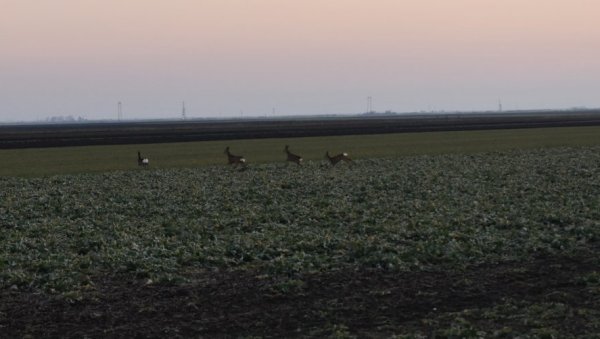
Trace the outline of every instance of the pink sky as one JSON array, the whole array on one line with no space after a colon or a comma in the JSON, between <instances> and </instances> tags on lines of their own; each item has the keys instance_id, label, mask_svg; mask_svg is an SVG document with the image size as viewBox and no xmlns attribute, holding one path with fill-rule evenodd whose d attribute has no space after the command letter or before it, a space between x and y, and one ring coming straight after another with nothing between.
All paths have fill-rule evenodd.
<instances>
[{"instance_id":1,"label":"pink sky","mask_svg":"<svg viewBox=\"0 0 600 339\"><path fill-rule=\"evenodd\" d=\"M116 102L122 101L126 118L173 117L180 113L181 101L186 100L189 116L208 117L271 114L274 107L277 114L311 114L356 113L366 110L366 96L374 97L376 110L411 111L496 109L499 97L507 109L541 108L600 107L600 26L597 22L600 5L598 0L371 0L118 0L1 0L0 13L0 121L41 119L51 115L79 115L89 118L111 118L116 116Z\"/></svg>"}]
</instances>

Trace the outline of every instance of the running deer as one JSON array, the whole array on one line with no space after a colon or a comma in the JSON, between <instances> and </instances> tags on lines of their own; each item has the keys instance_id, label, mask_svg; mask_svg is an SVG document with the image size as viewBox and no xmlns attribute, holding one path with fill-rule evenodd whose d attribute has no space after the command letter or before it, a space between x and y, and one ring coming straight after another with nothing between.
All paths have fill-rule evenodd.
<instances>
[{"instance_id":1,"label":"running deer","mask_svg":"<svg viewBox=\"0 0 600 339\"><path fill-rule=\"evenodd\" d=\"M332 165L333 166L335 166L338 162L342 161L351 162L353 161L348 157L348 154L344 152L334 156L330 156L328 151L327 150L325 157L329 160Z\"/></svg>"},{"instance_id":2,"label":"running deer","mask_svg":"<svg viewBox=\"0 0 600 339\"><path fill-rule=\"evenodd\" d=\"M246 163L246 159L242 156L238 156L231 154L229 150L229 146L226 148L224 153L227 154L228 158L228 164L233 165L239 165L237 164L245 165Z\"/></svg>"},{"instance_id":3,"label":"running deer","mask_svg":"<svg viewBox=\"0 0 600 339\"><path fill-rule=\"evenodd\" d=\"M290 146L286 145L284 151L287 155L287 161L296 163L297 165L301 165L302 161L303 161L302 157L293 153L289 151L289 147Z\"/></svg>"},{"instance_id":4,"label":"running deer","mask_svg":"<svg viewBox=\"0 0 600 339\"><path fill-rule=\"evenodd\" d=\"M144 167L149 165L149 159L145 157L142 157L140 152L138 150L138 166L142 166Z\"/></svg>"}]
</instances>

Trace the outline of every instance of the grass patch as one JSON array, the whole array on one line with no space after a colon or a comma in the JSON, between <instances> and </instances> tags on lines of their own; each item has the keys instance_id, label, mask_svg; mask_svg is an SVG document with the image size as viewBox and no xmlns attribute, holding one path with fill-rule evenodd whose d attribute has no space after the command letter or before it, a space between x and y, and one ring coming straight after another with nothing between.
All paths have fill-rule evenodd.
<instances>
[{"instance_id":1,"label":"grass patch","mask_svg":"<svg viewBox=\"0 0 600 339\"><path fill-rule=\"evenodd\" d=\"M273 163L285 161L283 146L288 143L294 152L299 153L307 160L322 161L326 150L333 152L348 152L354 159L393 157L422 154L446 154L450 153L469 154L483 152L566 146L570 147L600 145L600 127L569 127L561 128L442 132L391 134L283 139L263 139L136 145L73 147L57 148L0 150L0 176L17 176L28 177L135 169L137 165L136 155L138 150L151 159L151 168L189 168L225 164L226 160L223 150L227 146L232 147L232 153L244 155L250 164Z\"/></svg>"}]
</instances>

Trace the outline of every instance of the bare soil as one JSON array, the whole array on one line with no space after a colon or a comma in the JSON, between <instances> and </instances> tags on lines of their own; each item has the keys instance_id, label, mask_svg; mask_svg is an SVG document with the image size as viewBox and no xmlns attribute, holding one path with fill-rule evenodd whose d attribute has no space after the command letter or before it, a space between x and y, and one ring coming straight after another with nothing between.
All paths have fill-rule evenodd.
<instances>
[{"instance_id":1,"label":"bare soil","mask_svg":"<svg viewBox=\"0 0 600 339\"><path fill-rule=\"evenodd\" d=\"M490 112L476 113L400 114L382 114L355 116L255 119L207 120L174 121L162 120L149 121L107 122L65 124L50 124L0 125L0 149L42 147L54 147L99 145L161 143L195 141L326 136L394 133L528 128L580 126L600 126L600 110L587 110L582 111L525 111L497 113Z\"/></svg>"},{"instance_id":2,"label":"bare soil","mask_svg":"<svg viewBox=\"0 0 600 339\"><path fill-rule=\"evenodd\" d=\"M598 258L583 255L566 257L540 257L525 263L507 263L479 266L463 271L401 272L378 269L352 269L282 278L260 276L255 272L205 272L190 274L191 284L152 284L124 276L103 276L95 279L95 288L76 301L33 292L6 290L0 291L0 337L59 337L63 338L150 337L222 337L255 336L276 337L327 336L340 329L364 337L377 337L397 333L435 334L435 325L423 320L462 310L490 308L509 299L537 303L556 302L577 308L600 311L600 301L594 298L577 278L598 270ZM555 325L561 332L575 334L586 332L586 319L576 318ZM527 333L527 326L515 323L512 327ZM507 324L491 324L500 327Z\"/></svg>"}]
</instances>

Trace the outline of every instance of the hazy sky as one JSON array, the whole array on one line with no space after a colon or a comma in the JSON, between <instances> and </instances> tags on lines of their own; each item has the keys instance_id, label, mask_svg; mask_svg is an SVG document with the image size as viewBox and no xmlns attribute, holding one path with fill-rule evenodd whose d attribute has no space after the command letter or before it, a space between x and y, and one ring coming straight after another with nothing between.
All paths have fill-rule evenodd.
<instances>
[{"instance_id":1,"label":"hazy sky","mask_svg":"<svg viewBox=\"0 0 600 339\"><path fill-rule=\"evenodd\" d=\"M125 118L175 117L181 115L181 102L186 101L188 116L199 117L272 115L313 114L356 113L366 111L367 96L373 96L375 111L462 110L497 109L499 97L505 109L591 107L600 107L600 0L116 0L0 0L0 121L43 119L53 115L71 115L89 118L112 118L117 116L117 102L122 101Z\"/></svg>"}]
</instances>

